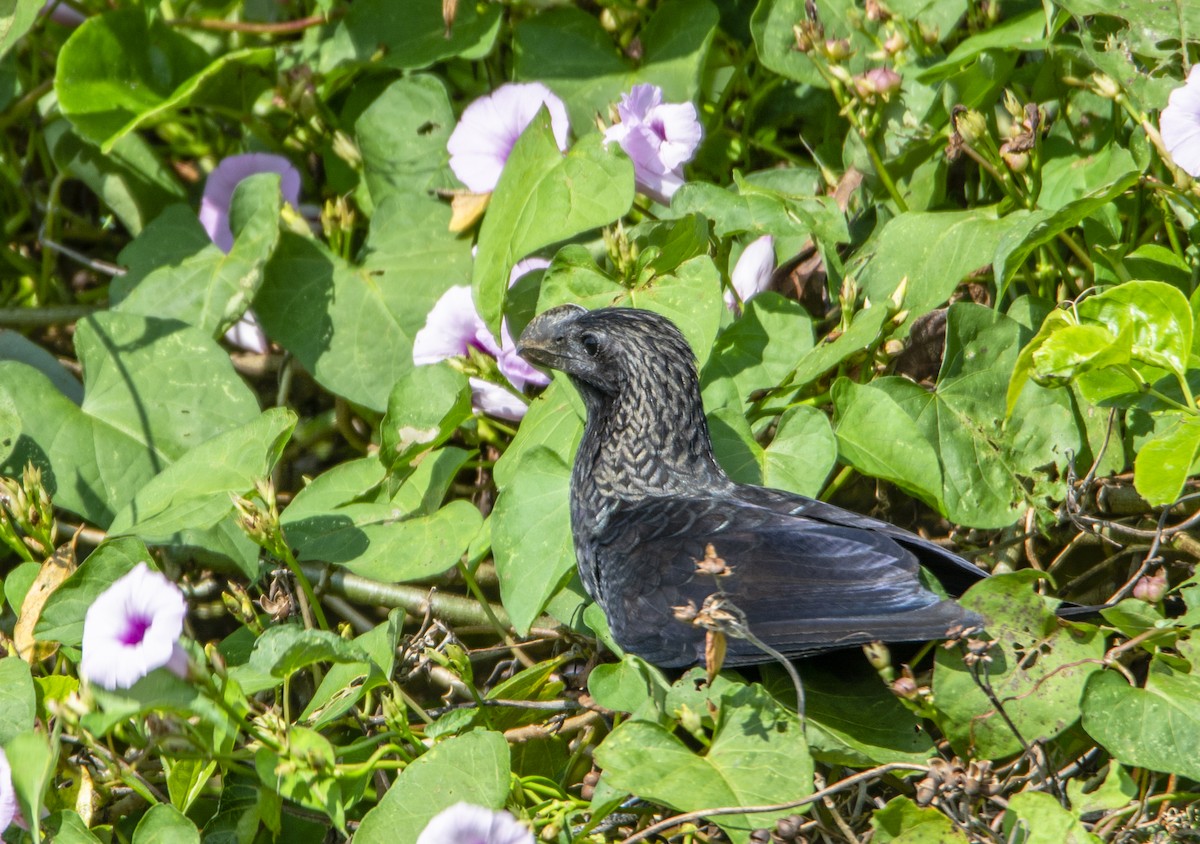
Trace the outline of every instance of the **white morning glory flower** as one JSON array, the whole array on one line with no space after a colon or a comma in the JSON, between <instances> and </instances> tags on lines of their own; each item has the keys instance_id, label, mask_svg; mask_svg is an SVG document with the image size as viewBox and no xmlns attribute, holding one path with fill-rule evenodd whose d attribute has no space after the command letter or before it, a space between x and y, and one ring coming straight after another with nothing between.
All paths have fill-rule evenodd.
<instances>
[{"instance_id":1,"label":"white morning glory flower","mask_svg":"<svg viewBox=\"0 0 1200 844\"><path fill-rule=\"evenodd\" d=\"M80 675L106 689L128 688L155 669L165 667L182 677L187 675L187 656L179 642L187 607L183 594L175 584L142 561L97 597L85 614Z\"/></svg>"},{"instance_id":2,"label":"white morning glory flower","mask_svg":"<svg viewBox=\"0 0 1200 844\"><path fill-rule=\"evenodd\" d=\"M531 830L519 823L509 812L496 812L480 806L460 802L449 807L431 819L417 840L417 844L535 844Z\"/></svg>"},{"instance_id":3,"label":"white morning glory flower","mask_svg":"<svg viewBox=\"0 0 1200 844\"><path fill-rule=\"evenodd\" d=\"M1200 178L1200 65L1194 65L1184 85L1172 91L1166 106L1160 116L1160 131L1163 143L1176 165L1194 178Z\"/></svg>"},{"instance_id":4,"label":"white morning glory flower","mask_svg":"<svg viewBox=\"0 0 1200 844\"><path fill-rule=\"evenodd\" d=\"M486 193L494 190L504 166L518 138L544 105L549 110L554 137L560 150L566 151L569 120L564 103L545 86L536 83L504 84L491 94L475 100L464 111L447 144L450 155L450 167L458 178L474 193Z\"/></svg>"},{"instance_id":5,"label":"white morning glory flower","mask_svg":"<svg viewBox=\"0 0 1200 844\"><path fill-rule=\"evenodd\" d=\"M733 289L725 292L725 303L730 310L740 311L740 306L761 292L769 288L775 265L774 243L772 235L765 235L758 238L745 248L738 259L730 276Z\"/></svg>"},{"instance_id":6,"label":"white morning glory flower","mask_svg":"<svg viewBox=\"0 0 1200 844\"><path fill-rule=\"evenodd\" d=\"M19 816L19 810L11 775L11 767L4 751L0 748L0 832L6 830Z\"/></svg>"}]
</instances>

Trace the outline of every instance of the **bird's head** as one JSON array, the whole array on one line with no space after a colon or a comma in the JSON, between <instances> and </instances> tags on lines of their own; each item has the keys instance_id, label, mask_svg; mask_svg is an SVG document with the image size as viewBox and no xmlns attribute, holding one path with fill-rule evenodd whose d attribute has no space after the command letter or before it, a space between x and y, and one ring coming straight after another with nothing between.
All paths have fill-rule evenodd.
<instances>
[{"instance_id":1,"label":"bird's head","mask_svg":"<svg viewBox=\"0 0 1200 844\"><path fill-rule=\"evenodd\" d=\"M590 311L577 305L569 304L550 309L532 319L517 342L517 353L533 364L561 371L582 387L611 397L648 376L669 383L695 383L694 355L682 334L670 320L650 311L628 308L607 308Z\"/></svg>"}]
</instances>

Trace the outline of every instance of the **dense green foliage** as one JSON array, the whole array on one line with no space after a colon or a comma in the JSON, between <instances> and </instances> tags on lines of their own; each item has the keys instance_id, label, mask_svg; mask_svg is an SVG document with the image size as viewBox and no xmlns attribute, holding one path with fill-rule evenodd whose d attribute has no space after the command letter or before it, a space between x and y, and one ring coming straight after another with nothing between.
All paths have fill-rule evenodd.
<instances>
[{"instance_id":1,"label":"dense green foliage","mask_svg":"<svg viewBox=\"0 0 1200 844\"><path fill-rule=\"evenodd\" d=\"M414 842L430 817L459 800L514 812L545 842L648 840L637 831L666 818L659 841L806 841L1188 841L1200 796L1200 544L1192 533L1200 468L1200 190L1166 153L1156 116L1198 55L1200 6L1190 1L1113 4L1081 0L817 0L812 19L803 0L354 0L92 2L77 27L39 17L40 0L0 3L0 477L0 549L7 658L0 659L0 735L29 832L11 826L4 840L46 836L57 842ZM554 304L635 305L672 317L695 348L717 456L735 479L820 496L946 541L995 574L962 599L989 621L975 639L865 658L856 650L798 664L807 702L801 719L784 670L673 677L604 648L604 622L575 579L566 490L583 407L565 380L528 393L529 411L518 424L472 411L472 378L504 382L486 353L415 367L413 341L444 292L471 284L479 315L497 338ZM159 670L124 691L79 682L84 613L103 589L145 559L180 583L189 599L187 679ZM491 198L466 197L450 168L446 143L464 106L508 81L543 82L566 103L573 135L564 155L543 112L519 138ZM636 195L631 160L598 129L638 82L697 107L705 138L669 208ZM278 175L252 175L232 196L230 250L215 246L196 215L205 176L225 157L250 151L285 155L302 173L301 209L282 200ZM723 301L740 254L761 235L772 235L778 265L769 289L732 311ZM265 355L234 350L221 338L251 306L272 345ZM1089 623L1056 620L1056 598L1109 606ZM533 254L551 262L508 287L512 267Z\"/></svg>"}]
</instances>

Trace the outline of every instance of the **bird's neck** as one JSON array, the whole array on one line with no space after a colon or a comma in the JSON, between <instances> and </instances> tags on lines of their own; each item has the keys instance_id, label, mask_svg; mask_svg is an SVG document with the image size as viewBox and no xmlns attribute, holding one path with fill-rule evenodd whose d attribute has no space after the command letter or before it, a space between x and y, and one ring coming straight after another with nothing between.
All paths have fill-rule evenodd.
<instances>
[{"instance_id":1,"label":"bird's neck","mask_svg":"<svg viewBox=\"0 0 1200 844\"><path fill-rule=\"evenodd\" d=\"M588 419L573 472L573 489L576 495L634 502L650 496L695 493L722 488L732 484L713 456L711 441L695 376L669 381L665 389L662 380L655 380L652 390L632 381L617 396L583 390Z\"/></svg>"}]
</instances>

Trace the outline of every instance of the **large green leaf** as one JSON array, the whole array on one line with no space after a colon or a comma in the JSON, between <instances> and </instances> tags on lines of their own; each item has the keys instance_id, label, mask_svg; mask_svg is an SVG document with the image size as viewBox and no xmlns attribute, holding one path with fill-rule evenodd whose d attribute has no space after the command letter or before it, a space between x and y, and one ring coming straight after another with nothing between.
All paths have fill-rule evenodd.
<instances>
[{"instance_id":1,"label":"large green leaf","mask_svg":"<svg viewBox=\"0 0 1200 844\"><path fill-rule=\"evenodd\" d=\"M883 807L872 814L871 823L875 833L873 839L884 844L967 844L968 839L948 817L933 807L921 807L904 795L893 798Z\"/></svg>"},{"instance_id":2,"label":"large green leaf","mask_svg":"<svg viewBox=\"0 0 1200 844\"><path fill-rule=\"evenodd\" d=\"M397 382L388 399L388 411L380 425L380 457L384 464L402 477L410 473L430 451L449 438L461 424L471 417L471 392L467 377L446 364L416 367Z\"/></svg>"},{"instance_id":3,"label":"large green leaf","mask_svg":"<svg viewBox=\"0 0 1200 844\"><path fill-rule=\"evenodd\" d=\"M554 138L548 112L543 108L521 135L508 158L492 198L480 232L477 257L472 278L475 300L481 315L495 336L500 336L500 326L511 269L521 259L539 249L617 220L631 207L634 195L633 166L617 145L605 145L598 134L588 135L563 156Z\"/></svg>"},{"instance_id":4,"label":"large green leaf","mask_svg":"<svg viewBox=\"0 0 1200 844\"><path fill-rule=\"evenodd\" d=\"M236 680L246 693L251 694L281 685L284 680L296 672L317 663L356 664L367 662L371 657L358 643L349 642L330 631L304 628L298 624L281 624L267 628L256 640L248 663L230 669L230 677Z\"/></svg>"},{"instance_id":5,"label":"large green leaf","mask_svg":"<svg viewBox=\"0 0 1200 844\"><path fill-rule=\"evenodd\" d=\"M212 62L204 48L179 31L158 20L150 21L142 8L127 8L89 17L72 34L58 56L55 88L61 110L81 133L107 153L121 137L182 107L218 103L227 108L250 107L258 94L269 86L268 76L276 54L272 48L250 48L228 51Z\"/></svg>"},{"instance_id":6,"label":"large green leaf","mask_svg":"<svg viewBox=\"0 0 1200 844\"><path fill-rule=\"evenodd\" d=\"M981 208L962 211L910 212L891 219L873 242L870 257L858 282L871 300L881 302L890 298L899 285L905 285L902 307L909 311L909 321L944 304L960 283L973 273L991 263L1001 237L1013 224L1009 218L998 217L994 208Z\"/></svg>"},{"instance_id":7,"label":"large green leaf","mask_svg":"<svg viewBox=\"0 0 1200 844\"><path fill-rule=\"evenodd\" d=\"M665 102L690 101L696 96L705 59L718 21L717 9L707 0L670 0L661 4L638 35L643 52L637 66L622 55L610 34L603 29L595 16L568 5L526 18L515 28L516 71L517 79L541 81L561 96L566 102L576 133L581 135L594 125L594 115L608 116L609 107L638 83L654 83L663 89Z\"/></svg>"},{"instance_id":8,"label":"large green leaf","mask_svg":"<svg viewBox=\"0 0 1200 844\"><path fill-rule=\"evenodd\" d=\"M81 408L60 394L42 374L19 363L0 363L0 380L7 385L21 415L22 433L14 450L0 471L11 475L31 459L42 467L56 504L106 528L117 511L126 506L145 483L193 447L218 434L254 419L258 414L257 400L233 370L227 355L205 333L176 322L106 311L78 323L75 346L85 374L85 397Z\"/></svg>"},{"instance_id":9,"label":"large green leaf","mask_svg":"<svg viewBox=\"0 0 1200 844\"><path fill-rule=\"evenodd\" d=\"M1043 209L1027 213L1015 211L1011 217L1021 214L999 240L993 259L993 275L1001 297L1028 257L1039 247L1048 243L1107 206L1138 182L1140 171L1127 169L1117 174L1110 183L1095 187L1081 197L1067 202L1052 209Z\"/></svg>"},{"instance_id":10,"label":"large green leaf","mask_svg":"<svg viewBox=\"0 0 1200 844\"><path fill-rule=\"evenodd\" d=\"M38 0L5 0L0 6L0 57L3 57L32 26L44 4Z\"/></svg>"},{"instance_id":11,"label":"large green leaf","mask_svg":"<svg viewBox=\"0 0 1200 844\"><path fill-rule=\"evenodd\" d=\"M860 385L846 378L838 378L831 392L838 416L836 431L839 453L843 460L865 474L890 481L936 507L941 507L942 473L937 453L914 419L908 415L887 390L870 384Z\"/></svg>"},{"instance_id":12,"label":"large green leaf","mask_svg":"<svg viewBox=\"0 0 1200 844\"><path fill-rule=\"evenodd\" d=\"M439 0L407 0L402 5L385 0L363 0L353 4L332 38L330 48L335 52L342 52L348 43L350 53L359 63L375 60L383 66L406 70L420 69L456 55L469 59L481 59L490 51L500 27L501 9L494 4L461 3L456 5L452 25L445 21L445 5Z\"/></svg>"},{"instance_id":13,"label":"large green leaf","mask_svg":"<svg viewBox=\"0 0 1200 844\"><path fill-rule=\"evenodd\" d=\"M565 247L556 257L542 282L537 308L542 311L564 303L577 304L590 309L614 306L644 308L670 318L684 335L701 365L708 359L724 311L720 291L720 278L713 261L707 256L699 256L683 263L670 274L653 276L632 286L621 284L602 272L582 247Z\"/></svg>"},{"instance_id":14,"label":"large green leaf","mask_svg":"<svg viewBox=\"0 0 1200 844\"><path fill-rule=\"evenodd\" d=\"M166 804L159 804L151 807L141 818L133 834L132 844L166 844L173 841L179 844L200 844L200 831L185 815L172 805Z\"/></svg>"},{"instance_id":15,"label":"large green leaf","mask_svg":"<svg viewBox=\"0 0 1200 844\"><path fill-rule=\"evenodd\" d=\"M733 806L765 805L793 800L812 792L812 763L799 719L772 700L760 687L745 687L722 697L719 720L710 748L702 756L658 723L633 720L621 724L596 750L596 758L610 786L684 811ZM712 819L738 844L745 844L754 828L771 827L776 819L794 812L718 816Z\"/></svg>"},{"instance_id":16,"label":"large green leaf","mask_svg":"<svg viewBox=\"0 0 1200 844\"><path fill-rule=\"evenodd\" d=\"M56 165L64 172L81 181L99 197L133 236L172 205L186 201L186 193L176 174L162 161L157 150L137 134L126 135L115 142L107 154L102 154L96 146L86 140L63 118L46 124L44 137Z\"/></svg>"},{"instance_id":17,"label":"large green leaf","mask_svg":"<svg viewBox=\"0 0 1200 844\"><path fill-rule=\"evenodd\" d=\"M1200 678L1173 670L1160 660L1155 660L1143 688L1134 687L1114 671L1103 671L1089 678L1083 702L1083 728L1118 760L1130 766L1178 774L1193 779L1200 779L1200 716L1194 703L1200 695Z\"/></svg>"},{"instance_id":18,"label":"large green leaf","mask_svg":"<svg viewBox=\"0 0 1200 844\"><path fill-rule=\"evenodd\" d=\"M1180 496L1186 479L1193 474L1197 459L1200 455L1200 416L1179 413L1177 421L1160 434L1145 442L1138 452L1135 461L1134 482L1138 492L1153 506L1169 505Z\"/></svg>"},{"instance_id":19,"label":"large green leaf","mask_svg":"<svg viewBox=\"0 0 1200 844\"><path fill-rule=\"evenodd\" d=\"M550 598L574 569L575 561L569 514L569 468L558 455L540 445L525 453L507 485L502 488L491 518L493 550L503 603L517 631L524 634Z\"/></svg>"},{"instance_id":20,"label":"large green leaf","mask_svg":"<svg viewBox=\"0 0 1200 844\"><path fill-rule=\"evenodd\" d=\"M235 241L228 255L212 243L194 213L184 206L173 206L144 230L141 236L122 251L120 259L128 272L112 281L111 293L117 311L182 320L218 338L243 315L261 284L266 263L279 240L279 217L282 204L278 174L264 173L251 176L238 185L233 195L230 217Z\"/></svg>"},{"instance_id":21,"label":"large green leaf","mask_svg":"<svg viewBox=\"0 0 1200 844\"><path fill-rule=\"evenodd\" d=\"M251 422L214 437L191 450L142 487L128 504L117 514L109 528L109 536L134 535L149 543L160 543L185 530L202 530L216 525L234 512L230 495L248 496L258 480L269 478L297 422L295 414L287 408L272 408Z\"/></svg>"},{"instance_id":22,"label":"large green leaf","mask_svg":"<svg viewBox=\"0 0 1200 844\"><path fill-rule=\"evenodd\" d=\"M16 656L11 656L0 659L0 745L6 744L20 733L33 731L37 710L34 684L28 663Z\"/></svg>"},{"instance_id":23,"label":"large green leaf","mask_svg":"<svg viewBox=\"0 0 1200 844\"><path fill-rule=\"evenodd\" d=\"M1005 834L1011 838L1019 834L1018 829L1027 830L1027 835L1019 839L1025 844L1102 844L1103 839L1087 830L1080 817L1065 808L1053 794L1028 790L1014 795L1008 805L1004 820Z\"/></svg>"},{"instance_id":24,"label":"large green leaf","mask_svg":"<svg viewBox=\"0 0 1200 844\"><path fill-rule=\"evenodd\" d=\"M778 420L774 437L763 453L763 485L787 490L810 496L816 496L824 486L826 477L835 464L837 456L837 440L826 415L817 409L806 406L796 406L785 411Z\"/></svg>"},{"instance_id":25,"label":"large green leaf","mask_svg":"<svg viewBox=\"0 0 1200 844\"><path fill-rule=\"evenodd\" d=\"M497 810L503 806L509 791L510 771L510 754L508 744L502 734L493 731L475 730L436 745L407 767L375 807L365 815L354 839L361 844L414 844L429 820L445 809L461 801Z\"/></svg>"},{"instance_id":26,"label":"large green leaf","mask_svg":"<svg viewBox=\"0 0 1200 844\"><path fill-rule=\"evenodd\" d=\"M319 241L285 233L266 270L264 284L253 304L264 328L271 337L292 352L326 390L382 413L395 382L412 369L412 342L438 297L454 284L466 284L471 272L470 244L447 231L451 210L435 199L391 195L377 207L360 264L347 263Z\"/></svg>"},{"instance_id":27,"label":"large green leaf","mask_svg":"<svg viewBox=\"0 0 1200 844\"><path fill-rule=\"evenodd\" d=\"M444 83L435 76L417 75L397 80L387 87L355 121L355 131L363 162L364 175L372 203L377 206L388 194L396 193L411 197L421 197L432 187L447 182L448 156L445 146L456 123ZM353 11L359 11L357 2Z\"/></svg>"},{"instance_id":28,"label":"large green leaf","mask_svg":"<svg viewBox=\"0 0 1200 844\"><path fill-rule=\"evenodd\" d=\"M745 305L742 315L723 330L717 339L702 373L702 385L707 403L720 387L709 388L720 379L731 379L740 402L745 402L755 391L774 387L780 384L803 354L813 347L813 332L811 319L801 304L772 292L765 292L753 298ZM709 402L708 409L716 409Z\"/></svg>"},{"instance_id":29,"label":"large green leaf","mask_svg":"<svg viewBox=\"0 0 1200 844\"><path fill-rule=\"evenodd\" d=\"M417 580L440 574L453 567L467 550L483 523L479 510L467 500L457 499L431 514L404 518L401 509L390 503L353 504L303 518L282 519L285 534L299 559L333 563L363 577L392 582Z\"/></svg>"},{"instance_id":30,"label":"large green leaf","mask_svg":"<svg viewBox=\"0 0 1200 844\"><path fill-rule=\"evenodd\" d=\"M933 688L935 702L941 714L938 721L957 753L992 759L1020 752L1023 742L1055 738L1078 720L1087 677L1100 669L1105 648L1104 637L1095 629L1079 629L1060 624L1045 600L1031 588L1041 574L1030 569L993 577L976 584L959 602L981 615L992 646L978 666L980 679L978 683L958 649L937 649ZM980 683L985 681L1009 718L1002 718ZM1017 738L1007 720L1021 733Z\"/></svg>"},{"instance_id":31,"label":"large green leaf","mask_svg":"<svg viewBox=\"0 0 1200 844\"><path fill-rule=\"evenodd\" d=\"M933 742L916 715L906 709L865 660L834 670L815 662L802 668L809 742L815 759L831 764L862 766L892 762L925 763L933 752ZM779 671L775 688L782 689L791 697L791 681Z\"/></svg>"}]
</instances>

